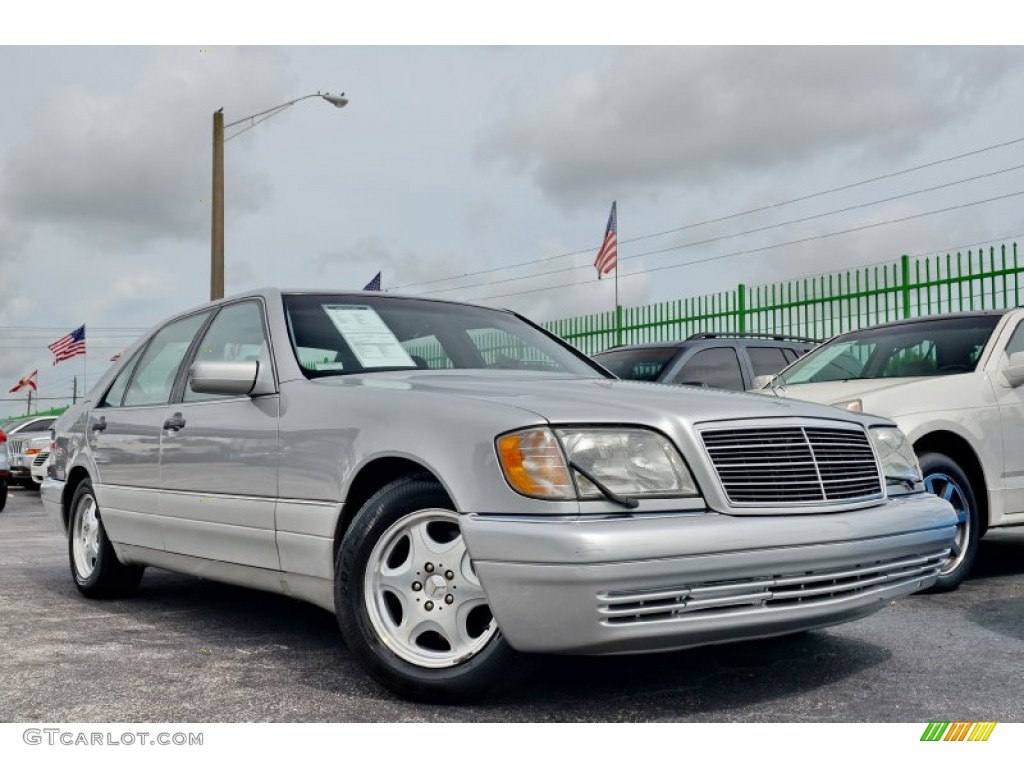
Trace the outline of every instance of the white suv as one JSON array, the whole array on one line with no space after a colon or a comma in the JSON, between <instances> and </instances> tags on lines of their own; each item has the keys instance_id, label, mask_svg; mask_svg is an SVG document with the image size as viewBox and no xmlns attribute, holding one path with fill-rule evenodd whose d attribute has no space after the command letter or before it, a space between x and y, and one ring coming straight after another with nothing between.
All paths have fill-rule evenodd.
<instances>
[{"instance_id":1,"label":"white suv","mask_svg":"<svg viewBox=\"0 0 1024 768\"><path fill-rule=\"evenodd\" d=\"M972 312L896 322L839 335L786 368L760 391L893 418L911 441L920 461L927 489L953 503L959 517L957 541L934 589L950 590L962 581L972 566L980 539L989 528L1024 523L1024 308L1006 311Z\"/></svg>"}]
</instances>

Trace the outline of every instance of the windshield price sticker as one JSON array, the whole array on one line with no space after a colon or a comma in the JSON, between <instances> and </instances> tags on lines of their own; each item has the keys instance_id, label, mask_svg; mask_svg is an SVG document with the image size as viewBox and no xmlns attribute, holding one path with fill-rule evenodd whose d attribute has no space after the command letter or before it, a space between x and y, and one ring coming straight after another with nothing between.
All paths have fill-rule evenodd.
<instances>
[{"instance_id":1,"label":"windshield price sticker","mask_svg":"<svg viewBox=\"0 0 1024 768\"><path fill-rule=\"evenodd\" d=\"M325 311L345 340L360 363L365 368L404 367L416 368L416 365L399 341L372 307L363 305L324 305Z\"/></svg>"}]
</instances>

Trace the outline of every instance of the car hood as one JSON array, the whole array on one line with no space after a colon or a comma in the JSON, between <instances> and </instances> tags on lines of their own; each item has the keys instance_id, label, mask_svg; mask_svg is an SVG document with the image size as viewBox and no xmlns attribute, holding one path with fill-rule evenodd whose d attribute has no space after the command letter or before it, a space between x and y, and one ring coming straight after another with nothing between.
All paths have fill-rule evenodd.
<instances>
[{"instance_id":1,"label":"car hood","mask_svg":"<svg viewBox=\"0 0 1024 768\"><path fill-rule=\"evenodd\" d=\"M814 383L786 386L786 398L826 404L861 399L864 413L880 414L892 419L922 413L931 413L968 408L978 404L978 399L988 388L982 381L987 377L983 371L939 376Z\"/></svg>"},{"instance_id":2,"label":"car hood","mask_svg":"<svg viewBox=\"0 0 1024 768\"><path fill-rule=\"evenodd\" d=\"M317 379L318 383L335 386L401 389L426 395L445 395L518 408L553 422L570 423L638 423L659 424L667 418L695 423L712 420L790 417L814 417L862 422L860 417L836 409L788 399L772 398L720 390L620 380L600 379L529 372L485 371L418 371Z\"/></svg>"},{"instance_id":3,"label":"car hood","mask_svg":"<svg viewBox=\"0 0 1024 768\"><path fill-rule=\"evenodd\" d=\"M829 405L835 403L864 397L882 392L899 394L904 390L935 380L935 378L911 377L905 378L870 379L798 384L786 384L784 397ZM759 391L765 394L771 394L771 388Z\"/></svg>"}]
</instances>

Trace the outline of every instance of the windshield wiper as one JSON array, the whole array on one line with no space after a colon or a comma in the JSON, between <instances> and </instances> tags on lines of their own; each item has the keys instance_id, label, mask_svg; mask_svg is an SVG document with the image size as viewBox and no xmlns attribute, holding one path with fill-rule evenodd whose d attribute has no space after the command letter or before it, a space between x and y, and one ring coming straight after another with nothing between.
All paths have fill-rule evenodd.
<instances>
[{"instance_id":1,"label":"windshield wiper","mask_svg":"<svg viewBox=\"0 0 1024 768\"><path fill-rule=\"evenodd\" d=\"M590 473L582 468L575 461L569 461L569 467L591 482L608 500L621 505L629 509L636 509L639 505L639 501L635 498L620 496L606 486Z\"/></svg>"}]
</instances>

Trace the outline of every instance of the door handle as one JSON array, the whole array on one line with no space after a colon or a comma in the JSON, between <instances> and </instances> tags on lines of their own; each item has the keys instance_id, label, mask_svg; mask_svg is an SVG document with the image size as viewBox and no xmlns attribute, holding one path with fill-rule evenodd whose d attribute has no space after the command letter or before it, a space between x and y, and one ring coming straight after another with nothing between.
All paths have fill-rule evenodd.
<instances>
[{"instance_id":1,"label":"door handle","mask_svg":"<svg viewBox=\"0 0 1024 768\"><path fill-rule=\"evenodd\" d=\"M180 412L178 412L163 422L163 428L166 430L177 431L183 428L186 423Z\"/></svg>"},{"instance_id":2,"label":"door handle","mask_svg":"<svg viewBox=\"0 0 1024 768\"><path fill-rule=\"evenodd\" d=\"M104 416L100 416L98 420L92 423L91 428L94 432L104 431L107 427L107 423Z\"/></svg>"}]
</instances>

